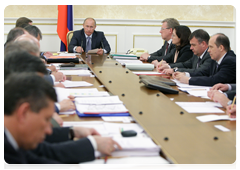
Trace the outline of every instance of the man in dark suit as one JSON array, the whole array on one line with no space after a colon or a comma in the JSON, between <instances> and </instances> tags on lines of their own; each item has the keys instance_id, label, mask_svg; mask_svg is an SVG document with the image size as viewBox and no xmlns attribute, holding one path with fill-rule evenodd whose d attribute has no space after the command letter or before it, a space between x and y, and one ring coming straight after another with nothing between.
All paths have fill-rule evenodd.
<instances>
[{"instance_id":1,"label":"man in dark suit","mask_svg":"<svg viewBox=\"0 0 240 170\"><path fill-rule=\"evenodd\" d=\"M32 154L27 150L31 149L36 148L38 144L44 140L46 134L51 134L52 130L50 120L54 111L54 104L57 100L57 97L55 91L52 86L35 73L25 73L18 74L13 74L8 77L4 82L4 158L6 162L11 164L24 163L24 164L31 163L60 163L53 160L42 158Z\"/></svg>"},{"instance_id":2,"label":"man in dark suit","mask_svg":"<svg viewBox=\"0 0 240 170\"><path fill-rule=\"evenodd\" d=\"M103 32L97 31L95 31L96 27L96 21L92 18L86 18L84 21L82 30L74 31L73 36L68 47L68 52L72 53L75 52L79 53L86 52L86 53L90 50L98 48L103 48L98 50L97 54L101 55L104 53L110 53L111 49L109 44L105 37Z\"/></svg>"},{"instance_id":3,"label":"man in dark suit","mask_svg":"<svg viewBox=\"0 0 240 170\"><path fill-rule=\"evenodd\" d=\"M208 51L210 55L212 60L208 68L203 70L198 71L191 73L190 74L191 77L186 76L185 73L175 72L172 77L178 80L182 83L185 83L190 85L211 86L212 86L218 83L236 83L236 56L234 52L230 50L230 42L227 36L221 33L219 33L212 36L209 41L209 47Z\"/></svg>"},{"instance_id":4,"label":"man in dark suit","mask_svg":"<svg viewBox=\"0 0 240 170\"><path fill-rule=\"evenodd\" d=\"M193 52L194 53L193 57L188 60L184 62L175 63L165 64L158 68L157 69L161 72L168 74L171 74L177 71L182 72L186 72L191 73L197 71L206 69L209 65L211 61L211 58L208 52L207 53L208 48L209 34L205 31L201 29L197 29L199 30L196 30L191 34L189 38L191 46L190 48Z\"/></svg>"},{"instance_id":5,"label":"man in dark suit","mask_svg":"<svg viewBox=\"0 0 240 170\"><path fill-rule=\"evenodd\" d=\"M176 19L172 18L167 18L162 21L162 26L160 32L163 40L165 40L165 42L163 46L157 51L151 54L145 53L140 56L140 60L142 61L146 61L150 63L156 60L157 61L165 60L166 57L167 59L169 55L170 56L174 55L175 51L174 52L175 46L176 45L172 44L172 36L173 30L175 26L179 26L179 22Z\"/></svg>"}]
</instances>

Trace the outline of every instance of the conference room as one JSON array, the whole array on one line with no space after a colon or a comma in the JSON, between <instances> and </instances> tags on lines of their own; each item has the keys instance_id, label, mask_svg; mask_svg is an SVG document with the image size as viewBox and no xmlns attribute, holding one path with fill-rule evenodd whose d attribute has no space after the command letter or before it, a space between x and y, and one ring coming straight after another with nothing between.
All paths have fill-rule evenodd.
<instances>
[{"instance_id":1,"label":"conference room","mask_svg":"<svg viewBox=\"0 0 240 170\"><path fill-rule=\"evenodd\" d=\"M101 136L109 136L120 145L122 139L129 142L129 147L137 150L136 143L141 144L141 140L154 147L153 151L148 150L141 152L126 152L122 156L120 148L115 145L110 155L101 153L95 154L99 159L83 162L82 167L93 164L123 164L127 166L130 162L138 167L141 161L146 167L169 164L227 164L232 165L236 160L236 119L229 116L227 110L207 96L207 92L212 87L199 86L195 87L173 80L173 76L159 72L153 64L140 60L142 53L152 54L166 44L162 31L178 31L164 26L164 19L171 18L176 18L180 26L187 26L192 33L200 29L208 32L211 41L217 33L221 33L229 39L231 51L236 52L236 9L230 5L215 5L211 6L203 5L183 5L187 12L182 14L179 6L169 5L102 5L100 9L98 5L73 5L69 7L62 5L8 5L4 11L4 42L6 42L8 34L15 26L17 20L21 17L26 17L32 20L32 25L38 27L43 37L39 42L41 52L48 52L52 55L46 58L46 66L54 65L67 78L53 84L55 85L60 82L66 88L54 87L59 102L66 93L74 96L74 103L77 109L70 112L60 112L58 115L63 122L60 126L79 126L95 128ZM86 35L88 34L85 30L86 22L89 17L91 21L95 21L96 28L92 28L104 37L99 43L99 47L94 47L88 52L86 39L77 40L75 31L84 30ZM64 34L60 33L64 26L58 25L64 21L63 17L62 9L72 12L72 28L67 25ZM120 109L113 104L117 104L123 109L114 114L99 114L100 110L108 104L112 101L110 110ZM154 81L164 81L173 84L165 86L160 84L160 87L149 87L149 81L155 77ZM122 132L130 130L132 137L123 137ZM132 68L134 61L141 63L141 68ZM235 81L225 83L236 84L236 68L235 70ZM229 105L234 105L237 97L235 97ZM97 110L98 114L90 114L91 110ZM122 143L122 153L127 148ZM76 82L84 84L75 86ZM159 8L169 12L159 11ZM74 40L78 41L78 44L74 44ZM94 48L101 48L100 52ZM78 46L83 47L77 51ZM198 12L190 12L194 9ZM71 59L66 62L65 58ZM69 52L71 47L73 51ZM83 113L89 112L87 115ZM189 48L191 44L190 39Z\"/></svg>"}]
</instances>

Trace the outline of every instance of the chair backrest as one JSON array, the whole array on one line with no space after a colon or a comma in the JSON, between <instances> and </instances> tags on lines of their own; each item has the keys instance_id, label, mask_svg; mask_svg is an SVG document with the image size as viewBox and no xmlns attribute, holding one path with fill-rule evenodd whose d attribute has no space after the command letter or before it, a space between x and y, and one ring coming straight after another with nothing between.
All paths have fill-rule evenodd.
<instances>
[{"instance_id":1,"label":"chair backrest","mask_svg":"<svg viewBox=\"0 0 240 170\"><path fill-rule=\"evenodd\" d=\"M72 38L73 34L74 31L69 31L67 34L67 47L69 45Z\"/></svg>"}]
</instances>

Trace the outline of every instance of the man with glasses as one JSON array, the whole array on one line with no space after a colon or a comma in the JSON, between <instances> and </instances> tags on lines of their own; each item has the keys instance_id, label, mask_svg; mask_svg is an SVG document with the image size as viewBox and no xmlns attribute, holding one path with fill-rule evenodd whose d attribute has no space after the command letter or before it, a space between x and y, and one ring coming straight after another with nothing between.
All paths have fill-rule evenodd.
<instances>
[{"instance_id":1,"label":"man with glasses","mask_svg":"<svg viewBox=\"0 0 240 170\"><path fill-rule=\"evenodd\" d=\"M165 40L165 42L163 46L157 51L151 54L145 53L140 56L140 60L154 63L155 60L160 61L163 59L164 61L165 56L174 55L173 52L174 54L175 45L172 44L172 38L173 28L180 25L178 21L174 18L167 18L162 21L162 26L160 32L163 40Z\"/></svg>"},{"instance_id":2,"label":"man with glasses","mask_svg":"<svg viewBox=\"0 0 240 170\"><path fill-rule=\"evenodd\" d=\"M86 52L86 53L90 50L94 49L99 48L97 54L101 55L104 53L110 53L111 49L109 44L105 37L103 32L97 31L95 31L96 27L96 21L92 18L86 18L84 21L83 25L83 29L81 30L74 31L73 36L68 47L68 51L71 53L74 52L79 53Z\"/></svg>"}]
</instances>

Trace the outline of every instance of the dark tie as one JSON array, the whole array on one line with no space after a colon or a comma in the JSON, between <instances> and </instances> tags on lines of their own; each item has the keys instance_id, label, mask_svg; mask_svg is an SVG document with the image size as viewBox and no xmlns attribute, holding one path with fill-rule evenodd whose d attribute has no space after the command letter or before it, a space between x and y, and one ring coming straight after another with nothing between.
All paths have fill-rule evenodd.
<instances>
[{"instance_id":1,"label":"dark tie","mask_svg":"<svg viewBox=\"0 0 240 170\"><path fill-rule=\"evenodd\" d=\"M217 73L219 64L216 62L215 67L214 74L216 74Z\"/></svg>"},{"instance_id":2,"label":"dark tie","mask_svg":"<svg viewBox=\"0 0 240 170\"><path fill-rule=\"evenodd\" d=\"M86 50L85 49L86 54L90 49L91 51L91 39L88 35L87 39Z\"/></svg>"},{"instance_id":3,"label":"dark tie","mask_svg":"<svg viewBox=\"0 0 240 170\"><path fill-rule=\"evenodd\" d=\"M201 60L200 56L198 59L197 66L196 68L198 68L200 64Z\"/></svg>"},{"instance_id":4,"label":"dark tie","mask_svg":"<svg viewBox=\"0 0 240 170\"><path fill-rule=\"evenodd\" d=\"M166 55L168 50L169 44L168 42L167 44L165 54Z\"/></svg>"}]
</instances>

